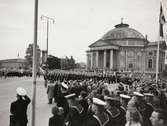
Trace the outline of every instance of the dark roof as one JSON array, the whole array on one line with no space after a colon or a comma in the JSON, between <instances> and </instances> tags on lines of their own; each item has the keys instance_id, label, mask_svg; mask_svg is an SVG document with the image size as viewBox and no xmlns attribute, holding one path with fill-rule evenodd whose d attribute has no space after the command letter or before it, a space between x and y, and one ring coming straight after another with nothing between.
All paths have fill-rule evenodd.
<instances>
[{"instance_id":1,"label":"dark roof","mask_svg":"<svg viewBox=\"0 0 167 126\"><path fill-rule=\"evenodd\" d=\"M131 38L135 38L144 39L144 37L141 33L134 29L128 27L130 26L128 24L124 24L122 23L117 25L116 24L115 28L107 32L102 38L103 40L110 39L116 39Z\"/></svg>"}]
</instances>

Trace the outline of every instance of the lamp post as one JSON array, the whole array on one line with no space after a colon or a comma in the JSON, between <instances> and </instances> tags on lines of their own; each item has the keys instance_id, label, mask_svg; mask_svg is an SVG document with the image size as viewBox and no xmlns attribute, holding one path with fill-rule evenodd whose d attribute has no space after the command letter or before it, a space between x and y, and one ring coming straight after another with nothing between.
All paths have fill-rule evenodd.
<instances>
[{"instance_id":1,"label":"lamp post","mask_svg":"<svg viewBox=\"0 0 167 126\"><path fill-rule=\"evenodd\" d=\"M46 62L45 60L46 65L45 74L47 75L44 75L45 83L45 88L47 85L47 78L48 68L46 67L48 67L47 63L48 53L48 43L49 29L49 22L50 20L53 24L55 22L54 18L53 18L46 16L42 15L41 18L41 20L46 20L47 22L47 30L46 43Z\"/></svg>"}]
</instances>

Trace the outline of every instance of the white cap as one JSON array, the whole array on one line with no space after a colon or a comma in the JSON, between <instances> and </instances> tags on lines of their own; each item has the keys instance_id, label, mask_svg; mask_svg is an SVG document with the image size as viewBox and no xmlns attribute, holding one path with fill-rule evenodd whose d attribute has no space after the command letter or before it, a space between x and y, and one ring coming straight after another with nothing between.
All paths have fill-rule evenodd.
<instances>
[{"instance_id":1,"label":"white cap","mask_svg":"<svg viewBox=\"0 0 167 126\"><path fill-rule=\"evenodd\" d=\"M124 99L130 99L132 97L128 96L130 95L120 94L120 97Z\"/></svg>"},{"instance_id":2,"label":"white cap","mask_svg":"<svg viewBox=\"0 0 167 126\"><path fill-rule=\"evenodd\" d=\"M101 106L105 106L107 104L105 102L97 98L93 98L93 104L95 104Z\"/></svg>"},{"instance_id":3,"label":"white cap","mask_svg":"<svg viewBox=\"0 0 167 126\"><path fill-rule=\"evenodd\" d=\"M138 92L134 92L132 93L136 96L143 97L144 95Z\"/></svg>"},{"instance_id":4,"label":"white cap","mask_svg":"<svg viewBox=\"0 0 167 126\"><path fill-rule=\"evenodd\" d=\"M66 85L63 81L61 85L63 86L61 87L65 87L63 88L68 89L67 83Z\"/></svg>"},{"instance_id":5,"label":"white cap","mask_svg":"<svg viewBox=\"0 0 167 126\"><path fill-rule=\"evenodd\" d=\"M26 94L26 90L24 88L20 87L19 86L16 90L17 94L21 96L25 96Z\"/></svg>"},{"instance_id":6,"label":"white cap","mask_svg":"<svg viewBox=\"0 0 167 126\"><path fill-rule=\"evenodd\" d=\"M144 96L148 96L153 97L154 95L150 93L144 93Z\"/></svg>"},{"instance_id":7,"label":"white cap","mask_svg":"<svg viewBox=\"0 0 167 126\"><path fill-rule=\"evenodd\" d=\"M75 97L77 95L74 93L71 94L67 95L64 97L68 99Z\"/></svg>"}]
</instances>

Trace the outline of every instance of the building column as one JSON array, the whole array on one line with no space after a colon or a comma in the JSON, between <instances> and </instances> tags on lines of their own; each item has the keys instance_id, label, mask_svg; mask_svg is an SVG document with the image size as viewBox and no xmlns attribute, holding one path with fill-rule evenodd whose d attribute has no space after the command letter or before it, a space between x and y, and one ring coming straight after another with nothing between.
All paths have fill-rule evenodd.
<instances>
[{"instance_id":1,"label":"building column","mask_svg":"<svg viewBox=\"0 0 167 126\"><path fill-rule=\"evenodd\" d=\"M104 50L103 61L103 68L106 68L106 54L107 54L106 50Z\"/></svg>"},{"instance_id":2,"label":"building column","mask_svg":"<svg viewBox=\"0 0 167 126\"><path fill-rule=\"evenodd\" d=\"M90 52L91 56L91 64L90 68L93 69L93 52Z\"/></svg>"},{"instance_id":3,"label":"building column","mask_svg":"<svg viewBox=\"0 0 167 126\"><path fill-rule=\"evenodd\" d=\"M113 50L111 48L110 53L110 69L113 69Z\"/></svg>"},{"instance_id":4,"label":"building column","mask_svg":"<svg viewBox=\"0 0 167 126\"><path fill-rule=\"evenodd\" d=\"M98 69L99 65L99 53L97 49L96 54L96 66Z\"/></svg>"}]
</instances>

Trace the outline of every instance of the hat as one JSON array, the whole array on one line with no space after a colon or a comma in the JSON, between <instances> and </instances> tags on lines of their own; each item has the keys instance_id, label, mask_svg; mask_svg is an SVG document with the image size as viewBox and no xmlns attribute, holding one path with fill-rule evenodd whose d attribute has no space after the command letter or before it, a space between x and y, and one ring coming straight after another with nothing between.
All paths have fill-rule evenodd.
<instances>
[{"instance_id":1,"label":"hat","mask_svg":"<svg viewBox=\"0 0 167 126\"><path fill-rule=\"evenodd\" d=\"M19 86L16 90L17 94L21 96L25 96L26 94L26 90L24 88L20 87Z\"/></svg>"},{"instance_id":2,"label":"hat","mask_svg":"<svg viewBox=\"0 0 167 126\"><path fill-rule=\"evenodd\" d=\"M76 94L74 93L71 94L67 95L66 94L65 98L70 99L76 97Z\"/></svg>"},{"instance_id":3,"label":"hat","mask_svg":"<svg viewBox=\"0 0 167 126\"><path fill-rule=\"evenodd\" d=\"M101 106L105 106L107 104L105 102L97 98L93 98L93 104Z\"/></svg>"},{"instance_id":4,"label":"hat","mask_svg":"<svg viewBox=\"0 0 167 126\"><path fill-rule=\"evenodd\" d=\"M132 93L136 96L143 97L144 95L138 92L134 92Z\"/></svg>"},{"instance_id":5,"label":"hat","mask_svg":"<svg viewBox=\"0 0 167 126\"><path fill-rule=\"evenodd\" d=\"M104 96L105 101L106 100L115 101L118 99L115 97Z\"/></svg>"},{"instance_id":6,"label":"hat","mask_svg":"<svg viewBox=\"0 0 167 126\"><path fill-rule=\"evenodd\" d=\"M144 93L144 97L145 96L153 97L154 95L150 93Z\"/></svg>"},{"instance_id":7,"label":"hat","mask_svg":"<svg viewBox=\"0 0 167 126\"><path fill-rule=\"evenodd\" d=\"M68 89L67 83L66 85L63 81L62 84L61 84L63 88Z\"/></svg>"},{"instance_id":8,"label":"hat","mask_svg":"<svg viewBox=\"0 0 167 126\"><path fill-rule=\"evenodd\" d=\"M131 97L129 95L121 94L120 95L121 98L129 100Z\"/></svg>"}]
</instances>

